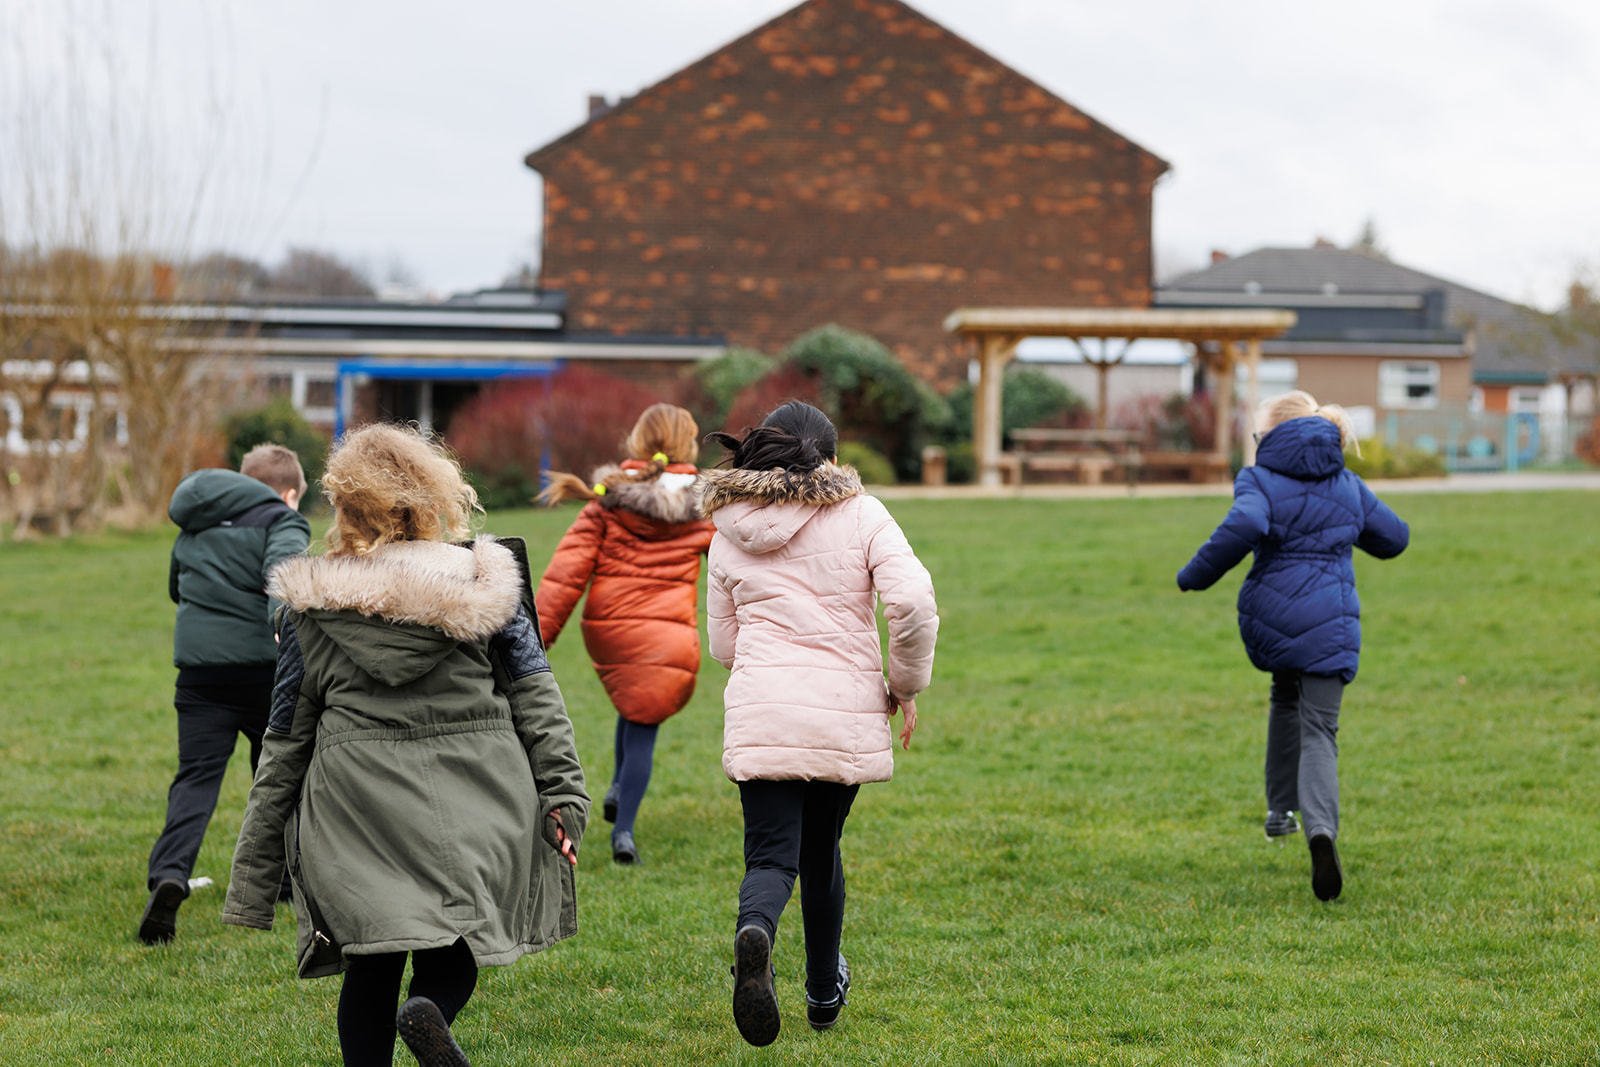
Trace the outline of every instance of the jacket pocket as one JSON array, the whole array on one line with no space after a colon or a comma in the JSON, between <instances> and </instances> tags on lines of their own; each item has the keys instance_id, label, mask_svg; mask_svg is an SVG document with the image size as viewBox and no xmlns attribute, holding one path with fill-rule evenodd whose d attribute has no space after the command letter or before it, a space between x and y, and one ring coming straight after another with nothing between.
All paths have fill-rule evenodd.
<instances>
[{"instance_id":1,"label":"jacket pocket","mask_svg":"<svg viewBox=\"0 0 1600 1067\"><path fill-rule=\"evenodd\" d=\"M297 803L289 829L292 839L287 850L296 909L300 912L301 929L297 947L298 973L303 977L325 976L343 970L343 955L341 946L335 941L306 883L300 844L300 810Z\"/></svg>"}]
</instances>

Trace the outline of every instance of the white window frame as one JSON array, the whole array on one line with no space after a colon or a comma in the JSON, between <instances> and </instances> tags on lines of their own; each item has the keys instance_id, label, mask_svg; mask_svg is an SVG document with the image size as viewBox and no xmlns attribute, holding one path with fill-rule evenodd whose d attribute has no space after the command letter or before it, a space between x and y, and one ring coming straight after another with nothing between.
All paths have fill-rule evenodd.
<instances>
[{"instance_id":1,"label":"white window frame","mask_svg":"<svg viewBox=\"0 0 1600 1067\"><path fill-rule=\"evenodd\" d=\"M1378 377L1378 406L1384 409L1403 410L1436 409L1440 402L1441 369L1436 361L1395 360L1380 362ZM1410 391L1417 385L1427 386L1429 393L1415 397Z\"/></svg>"},{"instance_id":2,"label":"white window frame","mask_svg":"<svg viewBox=\"0 0 1600 1067\"><path fill-rule=\"evenodd\" d=\"M1515 413L1538 414L1542 411L1542 402L1544 391L1543 386L1518 386L1510 388L1508 399L1508 412Z\"/></svg>"}]
</instances>

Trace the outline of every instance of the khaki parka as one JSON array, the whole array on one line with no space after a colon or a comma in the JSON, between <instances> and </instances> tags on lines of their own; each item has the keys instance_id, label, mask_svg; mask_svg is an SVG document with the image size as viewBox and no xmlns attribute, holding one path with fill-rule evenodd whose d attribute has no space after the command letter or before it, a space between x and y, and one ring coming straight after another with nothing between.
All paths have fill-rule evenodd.
<instances>
[{"instance_id":1,"label":"khaki parka","mask_svg":"<svg viewBox=\"0 0 1600 1067\"><path fill-rule=\"evenodd\" d=\"M556 848L553 811L575 843L580 842L589 803L564 704L539 641L525 569L505 546L485 536L468 548L432 542L394 543L360 557L294 559L275 570L270 589L283 603L276 683L261 761L236 849L223 917L226 923L270 929L283 868L291 873L298 926L298 973L306 978L338 973L348 956L437 948L464 938L480 966L504 965L576 932L575 873Z\"/></svg>"}]
</instances>

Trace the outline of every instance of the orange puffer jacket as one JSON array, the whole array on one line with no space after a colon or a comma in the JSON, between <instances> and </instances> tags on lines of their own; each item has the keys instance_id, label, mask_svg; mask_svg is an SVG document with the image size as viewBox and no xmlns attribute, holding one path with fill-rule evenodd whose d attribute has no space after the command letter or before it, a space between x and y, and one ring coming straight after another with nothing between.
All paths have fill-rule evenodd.
<instances>
[{"instance_id":1,"label":"orange puffer jacket","mask_svg":"<svg viewBox=\"0 0 1600 1067\"><path fill-rule=\"evenodd\" d=\"M714 529L698 512L695 467L675 464L655 479L634 481L618 477L619 468L609 467L595 472L595 482L608 481L607 493L585 506L560 542L540 582L536 598L541 631L546 648L553 645L586 587L588 591L582 622L585 645L611 701L623 719L642 724L657 724L679 711L692 696L701 657L697 617L697 581Z\"/></svg>"}]
</instances>

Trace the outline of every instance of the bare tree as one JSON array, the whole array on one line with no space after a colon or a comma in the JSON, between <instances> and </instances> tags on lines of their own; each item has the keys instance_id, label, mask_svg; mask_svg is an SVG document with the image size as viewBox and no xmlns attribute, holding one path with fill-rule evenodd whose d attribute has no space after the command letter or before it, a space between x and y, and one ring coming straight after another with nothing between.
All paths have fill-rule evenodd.
<instances>
[{"instance_id":1,"label":"bare tree","mask_svg":"<svg viewBox=\"0 0 1600 1067\"><path fill-rule=\"evenodd\" d=\"M183 264L178 280L178 294L185 299L224 299L265 295L271 291L271 271L266 265L257 260L225 251L213 251Z\"/></svg>"},{"instance_id":2,"label":"bare tree","mask_svg":"<svg viewBox=\"0 0 1600 1067\"><path fill-rule=\"evenodd\" d=\"M363 270L331 253L302 247L292 247L271 274L270 287L274 294L287 296L369 298L375 296L375 289Z\"/></svg>"},{"instance_id":3,"label":"bare tree","mask_svg":"<svg viewBox=\"0 0 1600 1067\"><path fill-rule=\"evenodd\" d=\"M201 369L207 345L197 342L207 325L178 321L175 264L188 260L187 246L205 218L220 221L217 188L247 188L228 168L250 165L249 148L229 143L229 98L214 71L175 92L164 80L175 67L162 61L156 25L144 26L143 49L129 47L119 19L126 7L68 2L20 8L0 48L0 239L7 263L0 280L0 401L8 410L6 439L1 447L0 520L14 523L13 536L26 536L36 527L63 534L101 519L112 497L135 519L159 516L177 479L195 464L202 440L218 421Z\"/></svg>"}]
</instances>

